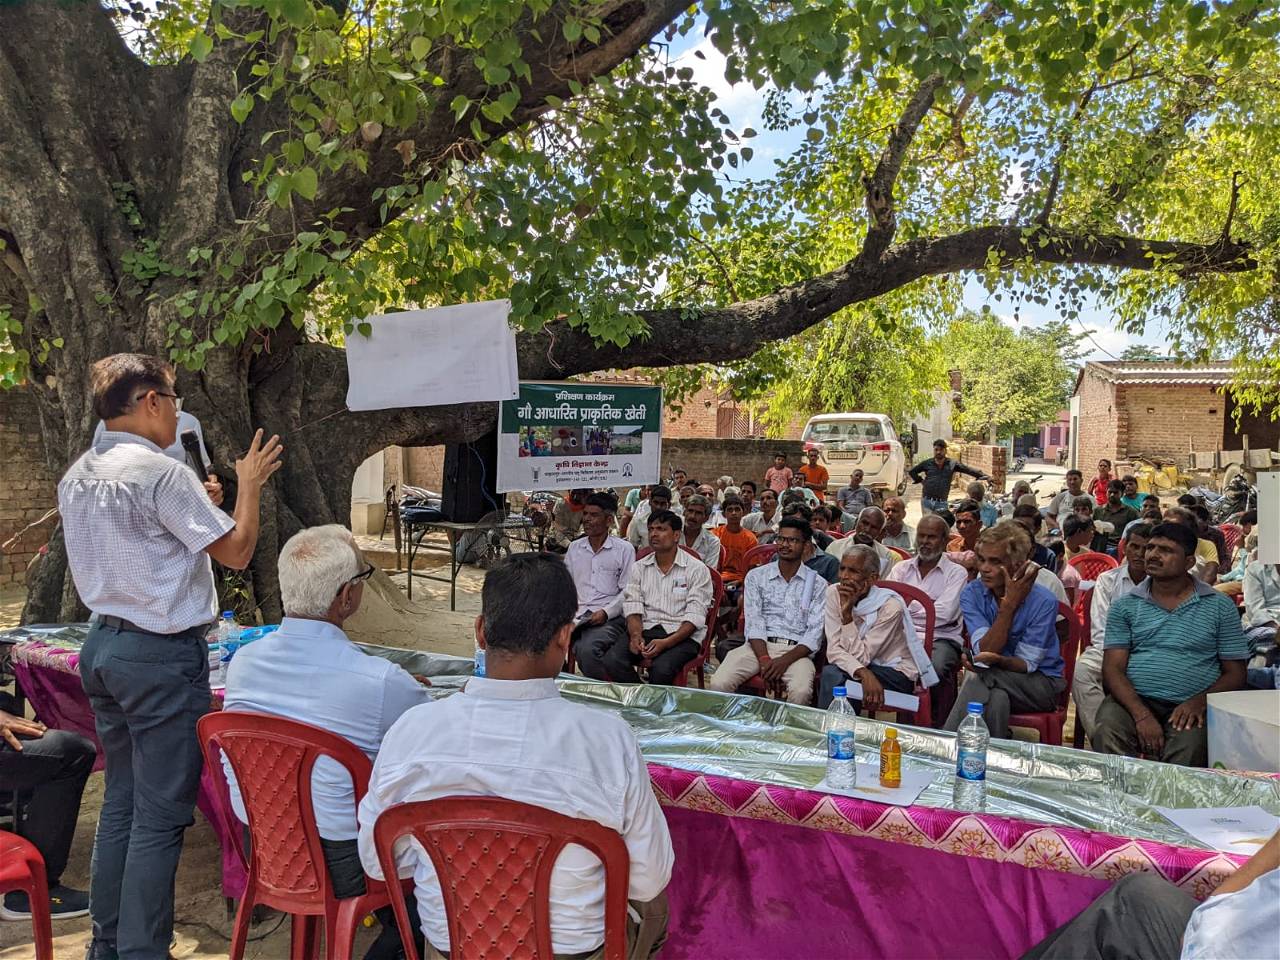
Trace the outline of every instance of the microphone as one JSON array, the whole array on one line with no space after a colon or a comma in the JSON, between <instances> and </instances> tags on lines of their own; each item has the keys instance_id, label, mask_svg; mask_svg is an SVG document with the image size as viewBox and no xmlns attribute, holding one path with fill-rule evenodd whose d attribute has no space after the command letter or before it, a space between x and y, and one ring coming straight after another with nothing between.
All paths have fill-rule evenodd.
<instances>
[{"instance_id":1,"label":"microphone","mask_svg":"<svg viewBox=\"0 0 1280 960\"><path fill-rule=\"evenodd\" d=\"M188 463L193 468L202 484L207 478L199 438L195 430L187 430L182 432L180 438L181 444L186 454Z\"/></svg>"}]
</instances>

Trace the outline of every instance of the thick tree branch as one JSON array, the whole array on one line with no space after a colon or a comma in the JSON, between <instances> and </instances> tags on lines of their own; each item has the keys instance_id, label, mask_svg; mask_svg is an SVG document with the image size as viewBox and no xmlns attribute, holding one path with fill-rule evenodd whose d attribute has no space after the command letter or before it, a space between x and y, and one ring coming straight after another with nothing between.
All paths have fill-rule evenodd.
<instances>
[{"instance_id":1,"label":"thick tree branch","mask_svg":"<svg viewBox=\"0 0 1280 960\"><path fill-rule=\"evenodd\" d=\"M1032 225L986 225L948 236L915 240L890 247L879 261L868 264L860 255L839 268L755 299L717 308L652 310L639 313L648 331L623 347L596 344L587 332L559 321L516 339L521 379L560 379L582 373L639 366L661 367L700 362L723 363L746 359L766 343L793 337L846 307L879 297L924 277L988 268L990 251L995 251L998 267L1027 263L1099 266L1141 270L1172 267L1185 274L1246 271L1257 267L1247 245L1221 240L1208 244L1150 240L1122 235L1091 236ZM440 442L443 436L472 438L492 426L496 405L482 404L459 407L389 410L332 417L315 427L319 434L337 439L357 427L370 441L360 452L372 452L384 445ZM328 409L314 411L315 417L340 410L346 387L346 372L340 349L312 345L306 348L326 357L323 377L308 377L309 382L325 382Z\"/></svg>"}]
</instances>

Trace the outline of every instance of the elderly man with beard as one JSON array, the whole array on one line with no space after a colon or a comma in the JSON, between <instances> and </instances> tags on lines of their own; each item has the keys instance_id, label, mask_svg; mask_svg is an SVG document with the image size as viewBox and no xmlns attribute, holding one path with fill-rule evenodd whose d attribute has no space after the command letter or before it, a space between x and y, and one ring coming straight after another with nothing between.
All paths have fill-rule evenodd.
<instances>
[{"instance_id":1,"label":"elderly man with beard","mask_svg":"<svg viewBox=\"0 0 1280 960\"><path fill-rule=\"evenodd\" d=\"M925 515L916 527L917 554L912 558L898 562L885 579L918 588L927 594L934 602L935 618L931 664L940 682L933 692L931 703L933 725L938 728L945 721L955 700L955 688L951 681L960 664L963 646L960 596L968 581L968 570L946 554L944 548L950 532L946 522L938 515ZM918 635L923 638L925 633L925 611L918 603L908 607Z\"/></svg>"},{"instance_id":2,"label":"elderly man with beard","mask_svg":"<svg viewBox=\"0 0 1280 960\"><path fill-rule=\"evenodd\" d=\"M875 552L880 562L880 572L882 576L887 575L896 560L900 559L879 542L885 523L885 514L879 507L869 506L861 510L853 531L849 536L833 541L825 550L839 561L845 552L855 545L867 546Z\"/></svg>"},{"instance_id":3,"label":"elderly man with beard","mask_svg":"<svg viewBox=\"0 0 1280 960\"><path fill-rule=\"evenodd\" d=\"M886 518L879 539L880 543L887 547L896 547L911 552L915 550L915 529L905 522L906 508L905 501L900 497L892 496L885 499L883 509Z\"/></svg>"},{"instance_id":4,"label":"elderly man with beard","mask_svg":"<svg viewBox=\"0 0 1280 960\"><path fill-rule=\"evenodd\" d=\"M841 557L837 582L826 588L825 625L828 664L822 669L818 707L823 710L831 704L835 688L853 680L862 686L862 698L853 698L855 710L868 709L872 714L883 708L886 689L910 695L919 679L927 687L938 682L903 600L894 592L875 585L879 572L879 558L869 546L855 545Z\"/></svg>"},{"instance_id":5,"label":"elderly man with beard","mask_svg":"<svg viewBox=\"0 0 1280 960\"><path fill-rule=\"evenodd\" d=\"M1102 679L1104 641L1108 617L1113 602L1130 593L1142 583L1146 576L1145 555L1152 528L1151 524L1140 524L1131 528L1126 540L1124 562L1117 568L1105 571L1099 575L1089 597L1090 644L1077 658L1072 686L1072 695L1075 702L1077 718L1083 725L1086 735L1092 740L1097 712L1105 697Z\"/></svg>"}]
</instances>

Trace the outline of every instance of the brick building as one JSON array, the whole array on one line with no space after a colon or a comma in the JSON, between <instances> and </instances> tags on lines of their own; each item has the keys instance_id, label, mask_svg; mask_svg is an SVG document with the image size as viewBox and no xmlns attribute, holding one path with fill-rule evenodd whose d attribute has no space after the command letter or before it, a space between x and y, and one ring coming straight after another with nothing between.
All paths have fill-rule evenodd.
<instances>
[{"instance_id":1,"label":"brick building","mask_svg":"<svg viewBox=\"0 0 1280 960\"><path fill-rule=\"evenodd\" d=\"M1235 374L1231 362L1184 364L1174 361L1097 361L1086 363L1079 373L1070 406L1071 462L1088 472L1101 457L1124 461L1139 456L1186 460L1190 452L1275 447L1280 439L1280 423L1261 416L1244 413L1236 424L1234 402L1223 390Z\"/></svg>"},{"instance_id":2,"label":"brick building","mask_svg":"<svg viewBox=\"0 0 1280 960\"><path fill-rule=\"evenodd\" d=\"M12 389L0 392L0 545L5 544L56 505L56 476L44 460L39 419L34 402L24 389ZM55 518L30 528L14 543L0 554L0 589L12 588L24 584L26 568L35 554L46 542L54 526Z\"/></svg>"}]
</instances>

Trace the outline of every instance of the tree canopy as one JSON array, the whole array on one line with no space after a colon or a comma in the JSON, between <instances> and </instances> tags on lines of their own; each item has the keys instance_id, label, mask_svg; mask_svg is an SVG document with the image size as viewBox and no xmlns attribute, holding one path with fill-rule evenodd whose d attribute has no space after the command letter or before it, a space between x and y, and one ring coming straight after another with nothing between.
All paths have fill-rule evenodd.
<instances>
[{"instance_id":1,"label":"tree canopy","mask_svg":"<svg viewBox=\"0 0 1280 960\"><path fill-rule=\"evenodd\" d=\"M64 464L85 445L93 424L85 373L91 360L119 348L168 353L185 368L179 382L225 467L259 424L284 435L291 454L271 491L253 586L260 598L274 592L274 546L299 526L345 518L354 468L384 446L474 437L494 422L491 404L347 413L341 337L362 335L366 317L392 307L510 297L522 377L556 379L596 369L704 363L761 385L814 351L849 370L892 380L900 360L870 347L876 337L903 353L972 272L993 288L1046 300L1057 291L1068 319L1085 293L1108 297L1136 327L1158 310L1180 325L1189 346L1272 328L1277 217L1269 188L1275 177L1277 17L1275 0L794 0L592 0L395 0L377 5L336 0L20 0L0 6L0 339L0 379L36 396L51 463ZM725 79L772 91L767 124L803 131L802 146L763 183L736 176L756 131L735 128L690 68L673 62L672 44L700 31L726 56ZM784 377L789 390L823 389L817 377Z\"/></svg>"}]
</instances>

